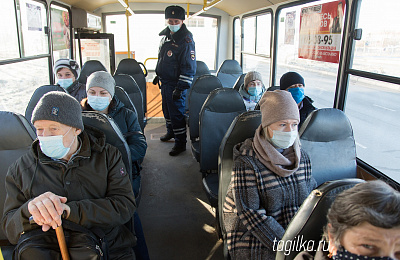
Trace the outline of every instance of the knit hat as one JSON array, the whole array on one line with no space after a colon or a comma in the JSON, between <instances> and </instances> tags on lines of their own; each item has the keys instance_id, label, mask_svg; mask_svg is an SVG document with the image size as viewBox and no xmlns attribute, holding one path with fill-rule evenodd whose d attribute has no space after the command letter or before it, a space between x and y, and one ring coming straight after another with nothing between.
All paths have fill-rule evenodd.
<instances>
[{"instance_id":1,"label":"knit hat","mask_svg":"<svg viewBox=\"0 0 400 260\"><path fill-rule=\"evenodd\" d=\"M300 123L300 118L299 111L298 107L292 96L289 91L279 90L269 91L265 92L259 103L260 103L260 106L262 121L261 123L263 128L267 127L273 123L283 120L290 119L297 119Z\"/></svg>"},{"instance_id":2,"label":"knit hat","mask_svg":"<svg viewBox=\"0 0 400 260\"><path fill-rule=\"evenodd\" d=\"M251 82L256 80L260 80L262 83L262 77L260 73L256 71L251 71L247 73L244 79L244 87L247 88L247 85Z\"/></svg>"},{"instance_id":3,"label":"knit hat","mask_svg":"<svg viewBox=\"0 0 400 260\"><path fill-rule=\"evenodd\" d=\"M79 77L80 73L80 69L78 64L75 60L69 59L60 59L56 61L53 68L54 73L57 74L58 70L62 68L67 68L71 70L75 77L76 80Z\"/></svg>"},{"instance_id":4,"label":"knit hat","mask_svg":"<svg viewBox=\"0 0 400 260\"><path fill-rule=\"evenodd\" d=\"M185 11L182 7L175 5L171 5L173 6L168 6L165 10L165 19L170 19L168 18L176 19L185 20Z\"/></svg>"},{"instance_id":5,"label":"knit hat","mask_svg":"<svg viewBox=\"0 0 400 260\"><path fill-rule=\"evenodd\" d=\"M48 120L57 122L73 127L83 130L84 128L82 117L82 112L81 107L79 103L75 98L68 94L63 92L57 91L52 91L43 95L33 110L31 121L33 125L35 121L42 120Z\"/></svg>"},{"instance_id":6,"label":"knit hat","mask_svg":"<svg viewBox=\"0 0 400 260\"><path fill-rule=\"evenodd\" d=\"M110 73L103 71L96 71L89 76L87 80L86 89L86 93L90 88L95 87L100 87L108 91L111 95L111 97L114 97L115 89L116 84L114 79L111 75Z\"/></svg>"},{"instance_id":7,"label":"knit hat","mask_svg":"<svg viewBox=\"0 0 400 260\"><path fill-rule=\"evenodd\" d=\"M281 90L285 90L289 87L295 84L301 84L304 86L305 86L304 79L301 75L295 72L286 72L280 79L280 88Z\"/></svg>"}]
</instances>

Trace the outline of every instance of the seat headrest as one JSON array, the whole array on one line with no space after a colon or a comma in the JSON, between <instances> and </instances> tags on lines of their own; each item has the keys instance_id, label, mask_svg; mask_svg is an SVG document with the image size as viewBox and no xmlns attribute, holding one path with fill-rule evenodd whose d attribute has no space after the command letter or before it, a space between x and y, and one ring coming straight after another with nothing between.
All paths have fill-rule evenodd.
<instances>
[{"instance_id":1,"label":"seat headrest","mask_svg":"<svg viewBox=\"0 0 400 260\"><path fill-rule=\"evenodd\" d=\"M225 60L221 65L218 70L217 75L220 73L231 74L242 74L243 72L243 71L238 61L234 60Z\"/></svg>"},{"instance_id":2,"label":"seat headrest","mask_svg":"<svg viewBox=\"0 0 400 260\"><path fill-rule=\"evenodd\" d=\"M117 74L119 75L114 75L114 79L116 83L116 85L122 87L128 94L137 93L141 93L141 91L137 83L133 77L129 75L125 74Z\"/></svg>"},{"instance_id":3,"label":"seat headrest","mask_svg":"<svg viewBox=\"0 0 400 260\"><path fill-rule=\"evenodd\" d=\"M212 75L203 75L199 77L198 77L194 85L193 83L192 89L191 91L196 93L203 94L208 94L213 90L217 88L222 88L222 85L220 81L216 76Z\"/></svg>"},{"instance_id":4,"label":"seat headrest","mask_svg":"<svg viewBox=\"0 0 400 260\"><path fill-rule=\"evenodd\" d=\"M115 75L124 74L132 75L135 74L144 74L142 69L139 64L135 59L127 58L126 59L122 59L118 65L116 70Z\"/></svg>"},{"instance_id":5,"label":"seat headrest","mask_svg":"<svg viewBox=\"0 0 400 260\"><path fill-rule=\"evenodd\" d=\"M0 142L0 150L15 150L26 147L32 144L32 140L36 139L36 135L33 129L29 123L24 116L17 113L10 112L6 111L0 111L0 121L5 123L0 124L0 131L1 135Z\"/></svg>"},{"instance_id":6,"label":"seat headrest","mask_svg":"<svg viewBox=\"0 0 400 260\"><path fill-rule=\"evenodd\" d=\"M204 103L202 110L204 110L221 113L228 113L235 112L246 111L245 105L243 100L240 94L235 90L231 88L219 88L212 91Z\"/></svg>"},{"instance_id":7,"label":"seat headrest","mask_svg":"<svg viewBox=\"0 0 400 260\"><path fill-rule=\"evenodd\" d=\"M202 61L198 61L197 59L196 63L197 65L196 72L195 76L199 76L203 75L210 74L210 72L208 66Z\"/></svg>"},{"instance_id":8,"label":"seat headrest","mask_svg":"<svg viewBox=\"0 0 400 260\"><path fill-rule=\"evenodd\" d=\"M106 71L107 73L107 70L103 64L100 61L96 60L88 60L90 61L86 61L82 68L80 75L78 79L79 82L86 85L87 79L93 72L100 71Z\"/></svg>"},{"instance_id":9,"label":"seat headrest","mask_svg":"<svg viewBox=\"0 0 400 260\"><path fill-rule=\"evenodd\" d=\"M323 109L314 110L307 118L304 122L299 132L299 134L302 140L312 141L317 142L330 142L336 140L342 140L354 135L351 124L349 120L345 114L340 110L332 108L325 108Z\"/></svg>"}]
</instances>

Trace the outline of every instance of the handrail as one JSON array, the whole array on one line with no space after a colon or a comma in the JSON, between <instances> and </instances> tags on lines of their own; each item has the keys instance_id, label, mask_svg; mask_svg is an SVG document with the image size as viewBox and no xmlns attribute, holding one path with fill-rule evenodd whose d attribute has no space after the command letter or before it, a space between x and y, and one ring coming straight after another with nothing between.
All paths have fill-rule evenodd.
<instances>
[{"instance_id":1,"label":"handrail","mask_svg":"<svg viewBox=\"0 0 400 260\"><path fill-rule=\"evenodd\" d=\"M146 66L146 62L149 60L158 60L158 58L149 58L145 59L144 63L143 61L144 66Z\"/></svg>"},{"instance_id":2,"label":"handrail","mask_svg":"<svg viewBox=\"0 0 400 260\"><path fill-rule=\"evenodd\" d=\"M197 16L206 11L215 5L216 5L224 0L214 0L211 2L207 4L207 0L204 0L203 8L199 11L188 17L187 19L191 19L193 17Z\"/></svg>"}]
</instances>

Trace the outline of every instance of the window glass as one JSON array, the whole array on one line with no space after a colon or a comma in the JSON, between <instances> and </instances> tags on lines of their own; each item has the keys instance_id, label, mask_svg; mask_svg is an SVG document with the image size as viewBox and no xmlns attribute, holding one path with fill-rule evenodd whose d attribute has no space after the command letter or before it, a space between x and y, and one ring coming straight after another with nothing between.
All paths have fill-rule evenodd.
<instances>
[{"instance_id":1,"label":"window glass","mask_svg":"<svg viewBox=\"0 0 400 260\"><path fill-rule=\"evenodd\" d=\"M279 85L280 77L285 73L291 71L297 72L304 77L305 85L305 94L314 100L313 105L318 108L329 107L333 107L338 67L338 60L340 55L341 39L341 24L343 24L343 9L337 6L344 5L345 1L339 1L318 1L306 4L281 9L279 12L277 44L277 67L276 72L275 85Z\"/></svg>"},{"instance_id":2,"label":"window glass","mask_svg":"<svg viewBox=\"0 0 400 260\"><path fill-rule=\"evenodd\" d=\"M400 182L400 167L399 163L400 153L400 139L398 133L400 126L399 117L400 119L400 90L398 85L392 84L354 76L350 76L349 86L345 110L352 124L356 143L357 153L357 157L384 173L395 180Z\"/></svg>"},{"instance_id":3,"label":"window glass","mask_svg":"<svg viewBox=\"0 0 400 260\"><path fill-rule=\"evenodd\" d=\"M234 59L238 61L240 65L241 59L241 31L240 20L239 18L235 18L234 23Z\"/></svg>"},{"instance_id":4,"label":"window glass","mask_svg":"<svg viewBox=\"0 0 400 260\"><path fill-rule=\"evenodd\" d=\"M243 32L244 36L243 45L243 51L249 53L255 53L255 49L256 31L256 17L251 17L247 18L243 18L243 27L244 28Z\"/></svg>"},{"instance_id":5,"label":"window glass","mask_svg":"<svg viewBox=\"0 0 400 260\"><path fill-rule=\"evenodd\" d=\"M3 65L0 66L0 73L1 77L0 84L0 110L16 112L24 115L26 107L35 89L43 85L47 85L50 81L49 79L48 58L42 58L33 60Z\"/></svg>"},{"instance_id":6,"label":"window glass","mask_svg":"<svg viewBox=\"0 0 400 260\"><path fill-rule=\"evenodd\" d=\"M25 57L49 53L48 42L48 36L46 33L45 27L47 26L46 9L42 3L30 0L20 0L21 26L22 33L21 40L23 47L23 55Z\"/></svg>"},{"instance_id":7,"label":"window glass","mask_svg":"<svg viewBox=\"0 0 400 260\"><path fill-rule=\"evenodd\" d=\"M53 52L54 60L57 60L61 58L70 58L71 39L72 37L70 34L70 14L68 9L52 4L51 7L51 30L52 36Z\"/></svg>"},{"instance_id":8,"label":"window glass","mask_svg":"<svg viewBox=\"0 0 400 260\"><path fill-rule=\"evenodd\" d=\"M399 77L400 75L400 44L399 46L400 38L400 16L397 14L400 7L400 2L395 0L383 1L378 4L374 1L370 0L363 0L361 6L359 19L357 27L362 29L362 39L358 41L355 41L355 48L352 68L365 71ZM375 19L370 19L377 14L384 14L384 22L379 22Z\"/></svg>"},{"instance_id":9,"label":"window glass","mask_svg":"<svg viewBox=\"0 0 400 260\"><path fill-rule=\"evenodd\" d=\"M265 32L270 32L271 24L271 14L268 13L263 15L257 16L257 33L256 42L257 40L256 48L256 52L257 54L270 55L270 51L271 33L267 33Z\"/></svg>"},{"instance_id":10,"label":"window glass","mask_svg":"<svg viewBox=\"0 0 400 260\"><path fill-rule=\"evenodd\" d=\"M81 45L82 60L82 64L86 64L86 61L92 60L96 60L100 61L110 72L110 58L109 39L82 39L81 37L80 41ZM81 60L80 59L79 53L80 52L76 51L75 56L77 61ZM78 45L78 39L75 39L75 43L77 47Z\"/></svg>"},{"instance_id":11,"label":"window glass","mask_svg":"<svg viewBox=\"0 0 400 260\"><path fill-rule=\"evenodd\" d=\"M19 51L18 36L16 20L15 13L14 0L1 0L0 17L0 43L1 41L0 50L0 60L10 59L15 58L20 58Z\"/></svg>"},{"instance_id":12,"label":"window glass","mask_svg":"<svg viewBox=\"0 0 400 260\"><path fill-rule=\"evenodd\" d=\"M254 55L244 54L243 55L243 63L242 68L243 66L243 72L246 73L250 71L257 71L261 73L262 75L262 79L263 83L267 88L269 83L270 67L270 59L268 58L263 57Z\"/></svg>"}]
</instances>

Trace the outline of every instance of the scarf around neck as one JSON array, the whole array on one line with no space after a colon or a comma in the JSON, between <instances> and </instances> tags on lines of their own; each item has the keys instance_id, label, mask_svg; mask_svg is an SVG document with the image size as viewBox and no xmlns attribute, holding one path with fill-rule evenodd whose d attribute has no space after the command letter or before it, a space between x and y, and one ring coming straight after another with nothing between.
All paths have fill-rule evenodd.
<instances>
[{"instance_id":1,"label":"scarf around neck","mask_svg":"<svg viewBox=\"0 0 400 260\"><path fill-rule=\"evenodd\" d=\"M286 149L284 149L282 153L278 151L264 135L262 125L260 125L257 129L254 137L252 146L261 163L262 163L269 169L276 174L282 177L287 177L294 173L299 167L300 157L300 150L299 139L297 138L292 146Z\"/></svg>"}]
</instances>

